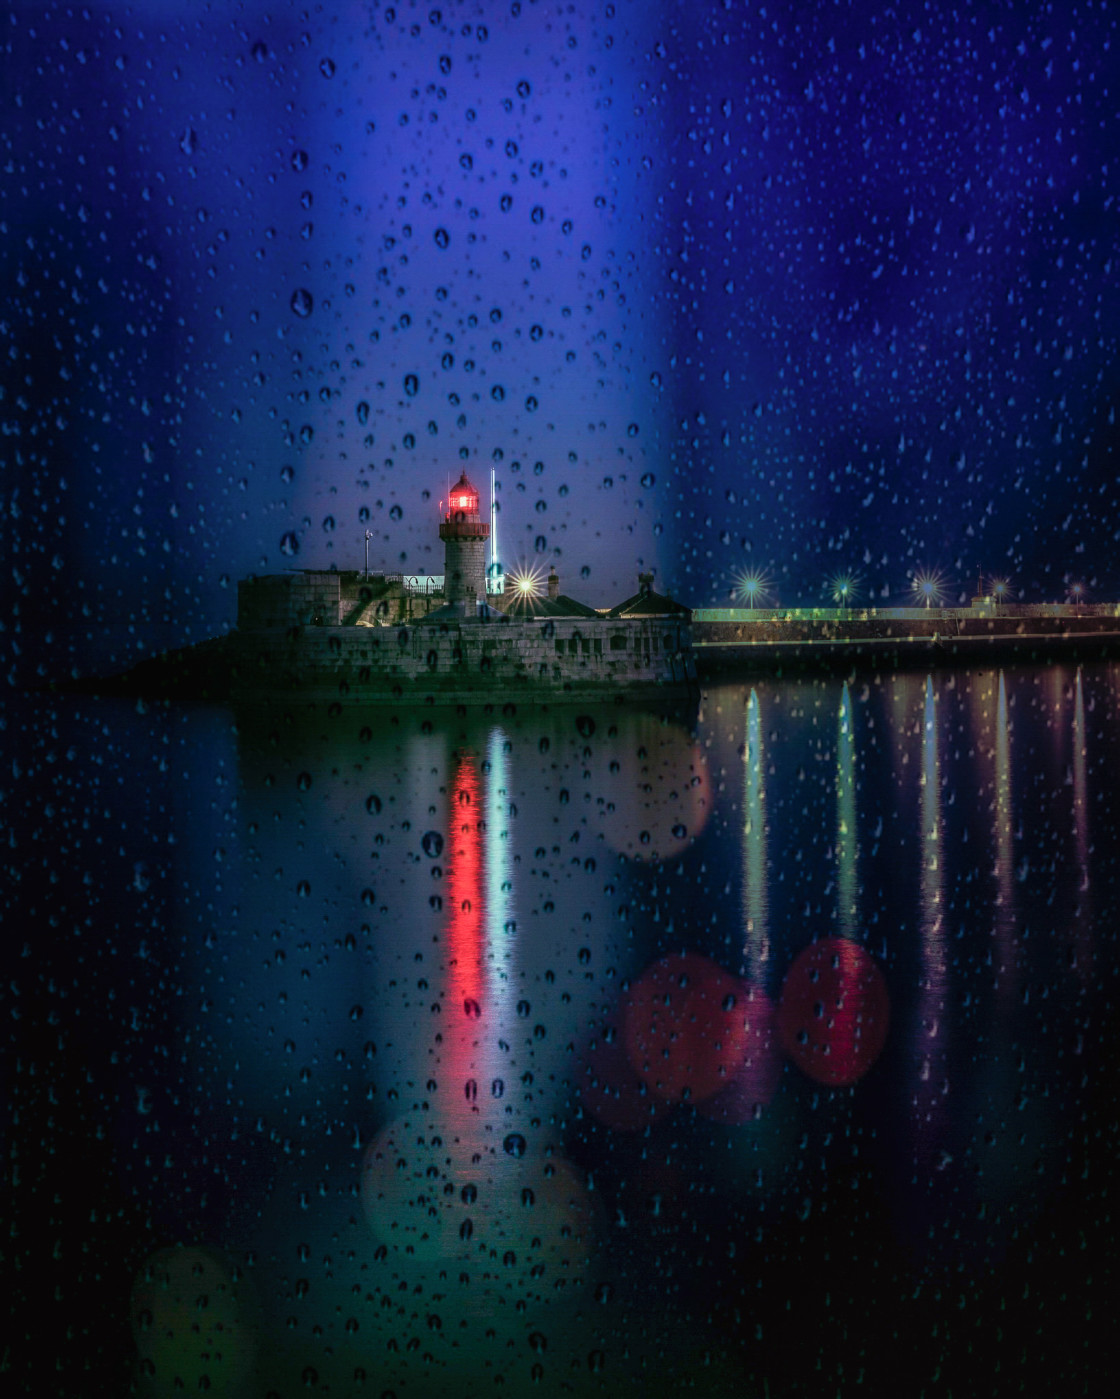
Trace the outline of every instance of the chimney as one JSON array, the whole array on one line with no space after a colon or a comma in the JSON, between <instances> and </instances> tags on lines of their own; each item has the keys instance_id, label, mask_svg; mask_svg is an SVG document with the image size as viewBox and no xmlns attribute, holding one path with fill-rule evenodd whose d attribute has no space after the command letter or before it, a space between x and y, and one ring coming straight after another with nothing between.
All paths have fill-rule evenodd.
<instances>
[{"instance_id":1,"label":"chimney","mask_svg":"<svg viewBox=\"0 0 1120 1399\"><path fill-rule=\"evenodd\" d=\"M556 599L559 595L559 577L554 567L550 571L547 582L548 596L549 599Z\"/></svg>"},{"instance_id":2,"label":"chimney","mask_svg":"<svg viewBox=\"0 0 1120 1399\"><path fill-rule=\"evenodd\" d=\"M639 594L642 596L648 595L652 590L652 585L654 577L652 572L639 573Z\"/></svg>"}]
</instances>

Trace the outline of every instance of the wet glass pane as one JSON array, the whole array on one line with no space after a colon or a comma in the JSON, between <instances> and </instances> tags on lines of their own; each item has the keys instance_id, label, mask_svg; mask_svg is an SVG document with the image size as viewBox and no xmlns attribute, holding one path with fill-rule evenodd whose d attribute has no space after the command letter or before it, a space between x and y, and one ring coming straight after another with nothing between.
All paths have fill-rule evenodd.
<instances>
[{"instance_id":1,"label":"wet glass pane","mask_svg":"<svg viewBox=\"0 0 1120 1399\"><path fill-rule=\"evenodd\" d=\"M407 1396L1106 1392L1115 1265L1120 580L1115 569L1114 19L1104 6L976 8L614 3L59 6L18 2L2 37L2 790L7 1316L1 1369L15 1393Z\"/></svg>"}]
</instances>

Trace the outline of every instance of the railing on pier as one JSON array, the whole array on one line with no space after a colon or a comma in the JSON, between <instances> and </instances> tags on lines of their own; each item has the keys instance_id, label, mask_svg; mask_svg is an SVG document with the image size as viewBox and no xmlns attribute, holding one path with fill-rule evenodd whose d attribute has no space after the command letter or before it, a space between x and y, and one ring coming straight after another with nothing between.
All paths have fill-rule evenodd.
<instances>
[{"instance_id":1,"label":"railing on pier","mask_svg":"<svg viewBox=\"0 0 1120 1399\"><path fill-rule=\"evenodd\" d=\"M806 621L843 622L886 620L909 621L943 621L983 618L1120 617L1120 604L1018 604L994 603L973 607L918 607L711 608L695 608L692 612L693 623L725 622L741 624L753 622L802 622Z\"/></svg>"}]
</instances>

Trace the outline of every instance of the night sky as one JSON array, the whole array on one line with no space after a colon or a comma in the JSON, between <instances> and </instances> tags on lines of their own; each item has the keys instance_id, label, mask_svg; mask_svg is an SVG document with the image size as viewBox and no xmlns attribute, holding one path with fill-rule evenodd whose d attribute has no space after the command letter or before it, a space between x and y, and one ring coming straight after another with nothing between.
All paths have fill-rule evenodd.
<instances>
[{"instance_id":1,"label":"night sky","mask_svg":"<svg viewBox=\"0 0 1120 1399\"><path fill-rule=\"evenodd\" d=\"M1117 70L1115 14L1103 5L546 3L267 5L203 8L169 1L82 8L15 3L4 31L0 78L4 565L5 674L51 673L124 650L210 634L233 622L238 577L296 566L360 567L368 527L371 567L442 572L435 512L464 466L481 487L497 468L503 562L556 565L570 594L603 606L634 592L638 567L655 567L659 586L694 605L726 605L745 572L764 576L772 602L822 604L836 573L854 572L864 601L906 603L916 571L938 571L949 601L974 593L977 573L1006 575L1022 600L1058 600L1077 582L1097 601L1120 598L1117 444Z\"/></svg>"}]
</instances>

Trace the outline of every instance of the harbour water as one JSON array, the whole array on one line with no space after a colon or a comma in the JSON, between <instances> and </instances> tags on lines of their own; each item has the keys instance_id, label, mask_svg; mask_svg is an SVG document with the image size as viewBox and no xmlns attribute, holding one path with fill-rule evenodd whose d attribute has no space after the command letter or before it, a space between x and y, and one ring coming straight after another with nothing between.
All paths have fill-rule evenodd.
<instances>
[{"instance_id":1,"label":"harbour water","mask_svg":"<svg viewBox=\"0 0 1120 1399\"><path fill-rule=\"evenodd\" d=\"M1105 664L719 683L683 715L619 707L327 713L51 698L8 704L5 1133L12 1189L9 1254L16 1320L5 1364L26 1388L49 1372L54 1393L137 1392L428 1394L837 1394L875 1383L910 1394L1004 1392L1051 1382L1093 1393L1113 1349L1102 1303L1115 1279L1119 668Z\"/></svg>"}]
</instances>

